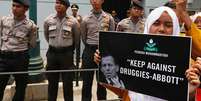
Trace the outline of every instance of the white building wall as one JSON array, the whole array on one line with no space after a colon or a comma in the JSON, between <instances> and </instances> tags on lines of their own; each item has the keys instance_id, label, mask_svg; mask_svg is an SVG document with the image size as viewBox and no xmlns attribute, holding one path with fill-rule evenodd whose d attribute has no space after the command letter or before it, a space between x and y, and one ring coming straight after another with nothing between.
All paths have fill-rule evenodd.
<instances>
[{"instance_id":1,"label":"white building wall","mask_svg":"<svg viewBox=\"0 0 201 101\"><path fill-rule=\"evenodd\" d=\"M145 0L144 4L145 8L145 16L147 16L148 15L150 10L163 5L168 1L170 0ZM201 0L188 0L188 5L187 6L189 11L200 11L201 9Z\"/></svg>"},{"instance_id":2,"label":"white building wall","mask_svg":"<svg viewBox=\"0 0 201 101\"><path fill-rule=\"evenodd\" d=\"M161 6L167 2L169 0L145 0L144 4L145 8L145 16L147 16L149 14L150 10L155 8Z\"/></svg>"}]
</instances>

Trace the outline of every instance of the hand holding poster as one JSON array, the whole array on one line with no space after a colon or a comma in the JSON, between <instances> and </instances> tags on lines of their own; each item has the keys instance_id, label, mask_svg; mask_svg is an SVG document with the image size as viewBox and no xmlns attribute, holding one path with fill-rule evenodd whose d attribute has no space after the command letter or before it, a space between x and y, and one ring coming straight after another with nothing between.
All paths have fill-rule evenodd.
<instances>
[{"instance_id":1,"label":"hand holding poster","mask_svg":"<svg viewBox=\"0 0 201 101\"><path fill-rule=\"evenodd\" d=\"M183 101L187 101L188 97L188 82L185 76L185 70L189 67L189 63L191 47L191 38L187 37L166 36L158 35L133 34L119 32L100 32L100 42L99 47L102 59L100 66L100 75L102 72L105 76L104 80L100 78L100 82L104 82L105 83L110 84L116 87L123 88L140 93L156 97L170 101L176 101L174 100Z\"/></svg>"}]
</instances>

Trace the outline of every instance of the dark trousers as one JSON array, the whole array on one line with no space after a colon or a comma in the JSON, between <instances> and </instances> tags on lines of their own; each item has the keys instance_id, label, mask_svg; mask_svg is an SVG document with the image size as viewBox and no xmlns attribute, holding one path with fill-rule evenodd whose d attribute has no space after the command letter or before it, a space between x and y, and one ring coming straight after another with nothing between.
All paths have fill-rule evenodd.
<instances>
[{"instance_id":1,"label":"dark trousers","mask_svg":"<svg viewBox=\"0 0 201 101\"><path fill-rule=\"evenodd\" d=\"M82 101L91 101L92 93L92 88L94 73L95 72L91 71L89 72L83 72L82 74L83 80L82 95ZM97 46L91 46L85 45L85 49L84 49L82 58L83 62L83 69L87 69L98 68L98 67L93 60L94 55L95 51L97 48ZM97 88L97 96L98 100L106 100L106 89L100 85L98 83ZM98 75L99 74L95 75L98 76Z\"/></svg>"},{"instance_id":2,"label":"dark trousers","mask_svg":"<svg viewBox=\"0 0 201 101\"><path fill-rule=\"evenodd\" d=\"M60 74L62 79L63 85L63 89L64 97L65 101L73 101L73 82L72 84L73 78L73 73L71 72L64 72L58 73L59 72L55 73L47 73L48 83L49 81L48 90L48 101L57 101L58 88L58 84L60 76ZM47 55L47 70L64 70L73 69L73 50L61 51L62 52L56 51L48 50Z\"/></svg>"},{"instance_id":3,"label":"dark trousers","mask_svg":"<svg viewBox=\"0 0 201 101\"><path fill-rule=\"evenodd\" d=\"M10 72L27 72L28 70L29 59L28 50L27 52L17 53L11 53L13 52L5 53L0 53L0 71L1 73ZM15 91L16 89L16 91L12 100L13 101L24 101L26 86L27 88L28 79L28 75L27 73L25 74L15 74L13 75L15 79L16 83ZM2 101L3 99L4 91L10 76L11 75L8 74L4 75L0 75L0 100Z\"/></svg>"}]
</instances>

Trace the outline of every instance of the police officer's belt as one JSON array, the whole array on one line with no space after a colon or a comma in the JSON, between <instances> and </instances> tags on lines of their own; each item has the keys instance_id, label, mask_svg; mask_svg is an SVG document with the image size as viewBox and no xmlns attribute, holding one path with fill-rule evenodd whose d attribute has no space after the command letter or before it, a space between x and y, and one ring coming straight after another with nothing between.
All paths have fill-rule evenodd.
<instances>
[{"instance_id":1,"label":"police officer's belt","mask_svg":"<svg viewBox=\"0 0 201 101\"><path fill-rule=\"evenodd\" d=\"M9 57L16 57L22 55L28 54L28 50L23 50L25 51L15 51L17 52L13 51L0 51L0 55L2 56Z\"/></svg>"},{"instance_id":2,"label":"police officer's belt","mask_svg":"<svg viewBox=\"0 0 201 101\"><path fill-rule=\"evenodd\" d=\"M52 52L58 53L62 53L70 51L73 51L74 48L73 45L72 46L64 47L57 47L49 46L49 51Z\"/></svg>"},{"instance_id":3,"label":"police officer's belt","mask_svg":"<svg viewBox=\"0 0 201 101\"><path fill-rule=\"evenodd\" d=\"M86 44L85 45L86 48L90 48L90 49L94 50L98 49L98 45Z\"/></svg>"}]
</instances>

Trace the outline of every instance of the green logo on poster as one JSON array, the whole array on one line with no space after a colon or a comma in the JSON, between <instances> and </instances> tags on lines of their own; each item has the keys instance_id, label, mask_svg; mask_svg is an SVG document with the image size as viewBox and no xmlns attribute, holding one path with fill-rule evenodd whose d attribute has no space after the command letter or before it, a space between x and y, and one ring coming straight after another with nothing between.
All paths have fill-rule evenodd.
<instances>
[{"instance_id":1,"label":"green logo on poster","mask_svg":"<svg viewBox=\"0 0 201 101\"><path fill-rule=\"evenodd\" d=\"M150 39L148 43L147 41L145 48L144 46L144 51L157 52L158 52L158 48L154 46L156 46L156 43L153 42L153 39Z\"/></svg>"}]
</instances>

